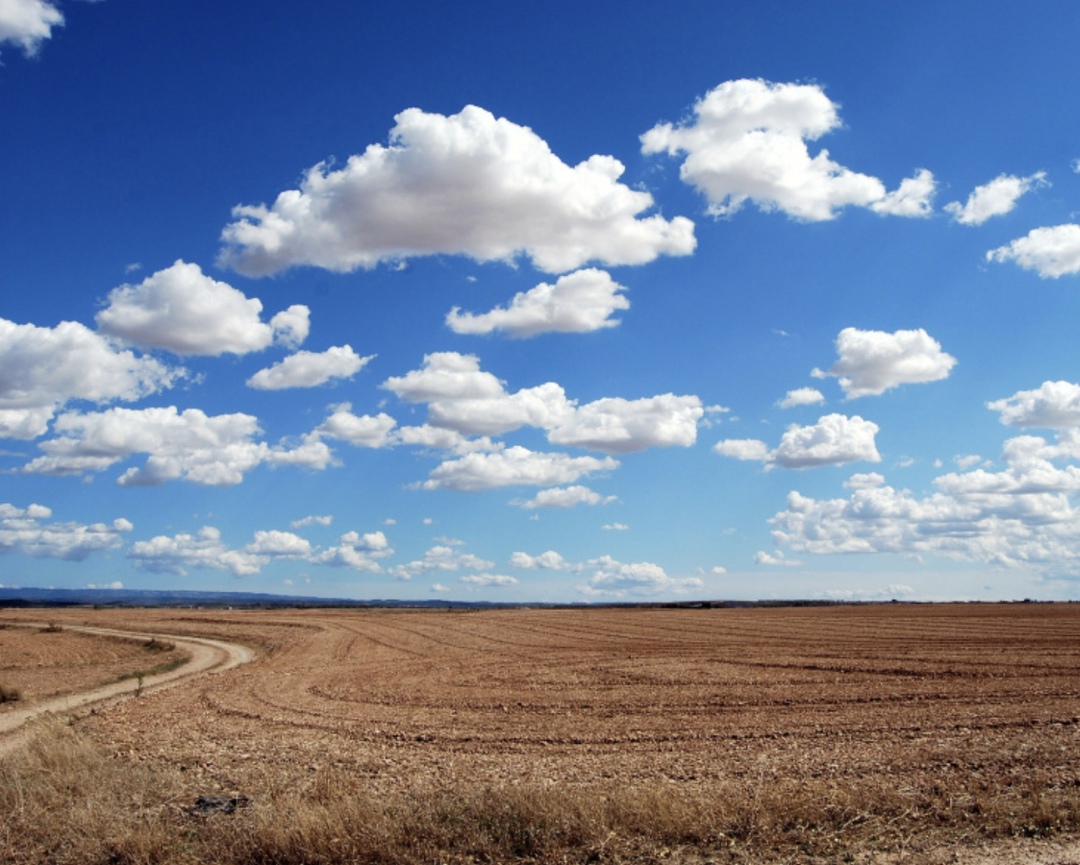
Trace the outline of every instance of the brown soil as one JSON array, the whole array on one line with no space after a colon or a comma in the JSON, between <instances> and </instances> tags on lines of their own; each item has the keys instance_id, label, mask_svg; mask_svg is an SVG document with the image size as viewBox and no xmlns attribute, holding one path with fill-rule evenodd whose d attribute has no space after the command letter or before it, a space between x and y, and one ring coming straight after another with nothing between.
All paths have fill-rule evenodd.
<instances>
[{"instance_id":1,"label":"brown soil","mask_svg":"<svg viewBox=\"0 0 1080 865\"><path fill-rule=\"evenodd\" d=\"M0 704L0 713L14 711L58 695L85 690L161 666L175 665L185 659L183 653L159 644L147 647L149 640L138 641L112 636L93 635L60 627L50 629L47 624L42 626L7 627L0 630L0 685L19 691L19 700Z\"/></svg>"},{"instance_id":2,"label":"brown soil","mask_svg":"<svg viewBox=\"0 0 1080 865\"><path fill-rule=\"evenodd\" d=\"M878 826L871 841L886 852L847 861L928 861L1014 861L1020 847L981 849L982 843L1000 844L1000 834L1063 837L1079 828L1069 823L1007 826L1008 802L1078 801L1080 784L1080 604L972 604L680 610L596 609L461 612L371 611L63 611L56 620L227 639L259 648L261 655L253 664L120 705L81 720L78 727L110 753L185 774L194 790L264 796L272 789L311 789L337 773L377 795L419 794L460 785L584 790L670 790L672 795L707 798L725 790L771 802L776 790L827 795L893 796L926 810L919 824L906 819ZM1028 849L1021 861L1080 862L1077 847L1043 846ZM0 629L0 647L13 634L26 643L63 638L77 660L87 641L70 634L33 635ZM1 612L0 623L42 614ZM990 805L1005 814L990 826Z\"/></svg>"}]
</instances>

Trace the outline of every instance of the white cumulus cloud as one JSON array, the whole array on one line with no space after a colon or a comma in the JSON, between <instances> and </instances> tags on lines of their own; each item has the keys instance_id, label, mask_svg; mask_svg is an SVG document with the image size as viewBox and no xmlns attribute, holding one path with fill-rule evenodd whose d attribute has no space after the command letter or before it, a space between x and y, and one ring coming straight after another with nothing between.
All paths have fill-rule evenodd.
<instances>
[{"instance_id":1,"label":"white cumulus cloud","mask_svg":"<svg viewBox=\"0 0 1080 865\"><path fill-rule=\"evenodd\" d=\"M290 522L291 528L300 528L312 525L328 526L332 524L333 520L332 515L310 515L303 518Z\"/></svg>"},{"instance_id":2,"label":"white cumulus cloud","mask_svg":"<svg viewBox=\"0 0 1080 865\"><path fill-rule=\"evenodd\" d=\"M97 324L102 332L140 347L165 349L179 355L217 356L226 353L240 355L262 350L276 341L293 348L307 338L310 312L306 306L294 305L266 322L261 321L262 303L227 284L205 275L198 265L178 260L168 268L154 273L137 285L123 285L110 291L107 306L95 315Z\"/></svg>"},{"instance_id":3,"label":"white cumulus cloud","mask_svg":"<svg viewBox=\"0 0 1080 865\"><path fill-rule=\"evenodd\" d=\"M1065 381L1046 381L1036 390L1021 391L1009 397L987 403L989 410L1000 412L1000 421L1005 425L1027 428L1067 429L1080 428L1080 385Z\"/></svg>"},{"instance_id":4,"label":"white cumulus cloud","mask_svg":"<svg viewBox=\"0 0 1080 865\"><path fill-rule=\"evenodd\" d=\"M953 202L945 205L944 210L952 215L956 222L966 225L980 225L993 217L1007 214L1012 211L1020 197L1033 188L1049 185L1044 171L1025 177L1002 174L985 185L977 186L964 204Z\"/></svg>"},{"instance_id":5,"label":"white cumulus cloud","mask_svg":"<svg viewBox=\"0 0 1080 865\"><path fill-rule=\"evenodd\" d=\"M440 572L453 572L463 569L485 571L493 567L495 563L467 552L455 550L452 545L440 544L428 549L422 558L395 567L391 570L395 577L406 580L420 574Z\"/></svg>"},{"instance_id":6,"label":"white cumulus cloud","mask_svg":"<svg viewBox=\"0 0 1080 865\"><path fill-rule=\"evenodd\" d=\"M1022 268L1034 271L1042 278L1055 278L1080 272L1080 224L1064 224L1059 226L1035 228L1024 237L1016 239L1008 244L986 253L986 260L999 262L1014 261Z\"/></svg>"},{"instance_id":7,"label":"white cumulus cloud","mask_svg":"<svg viewBox=\"0 0 1080 865\"><path fill-rule=\"evenodd\" d=\"M696 442L698 422L704 414L699 397L665 394L643 399L603 398L575 408L549 431L548 440L554 444L577 446L609 453L625 454L653 447L682 446L687 448Z\"/></svg>"},{"instance_id":8,"label":"white cumulus cloud","mask_svg":"<svg viewBox=\"0 0 1080 865\"><path fill-rule=\"evenodd\" d=\"M170 387L187 373L183 369L171 368L155 359L117 348L107 339L76 322L65 321L52 328L16 323L0 318L0 437L31 439L44 434L56 411L70 401L83 400L100 404L115 401L133 401Z\"/></svg>"},{"instance_id":9,"label":"white cumulus cloud","mask_svg":"<svg viewBox=\"0 0 1080 865\"><path fill-rule=\"evenodd\" d=\"M677 125L663 122L641 136L643 153L686 154L680 169L681 178L705 196L713 216L726 216L736 212L749 200L764 210L778 210L806 222L833 219L838 209L851 205L871 208L886 215L927 216L934 187L933 175L923 169L890 194L880 179L853 171L830 159L827 149L811 156L806 144L841 126L837 107L818 85L779 83L745 79L725 82L712 90L695 104L693 120Z\"/></svg>"},{"instance_id":10,"label":"white cumulus cloud","mask_svg":"<svg viewBox=\"0 0 1080 865\"><path fill-rule=\"evenodd\" d=\"M11 43L18 45L28 57L34 55L42 42L52 36L52 27L61 26L64 22L63 14L54 5L43 0L0 0L0 44Z\"/></svg>"},{"instance_id":11,"label":"white cumulus cloud","mask_svg":"<svg viewBox=\"0 0 1080 865\"><path fill-rule=\"evenodd\" d=\"M165 573L181 576L186 575L189 569L207 569L225 571L237 577L247 576L259 573L262 567L269 561L269 557L242 550L230 549L221 538L220 530L207 525L195 534L181 533L174 536L159 535L147 541L140 541L133 543L127 554L137 568L155 573Z\"/></svg>"},{"instance_id":12,"label":"white cumulus cloud","mask_svg":"<svg viewBox=\"0 0 1080 865\"><path fill-rule=\"evenodd\" d=\"M940 343L928 335L924 329L896 331L892 333L847 327L841 331L835 342L839 359L827 370L813 369L812 374L815 378L836 377L847 398L852 399L869 395L877 395L904 384L932 382L947 378L957 360L942 350Z\"/></svg>"},{"instance_id":13,"label":"white cumulus cloud","mask_svg":"<svg viewBox=\"0 0 1080 865\"><path fill-rule=\"evenodd\" d=\"M560 385L552 382L510 393L496 376L480 369L478 357L448 351L426 355L423 369L411 371L404 376L390 378L382 385L409 402L427 402L430 424L470 435L494 435L529 426L545 430L551 444L572 445L609 453L625 454L652 447L689 446L696 442L698 422L706 414L698 397L667 394L634 400L604 398L582 405L568 398Z\"/></svg>"},{"instance_id":14,"label":"white cumulus cloud","mask_svg":"<svg viewBox=\"0 0 1080 865\"><path fill-rule=\"evenodd\" d=\"M254 534L253 541L245 547L245 551L258 556L307 559L313 551L310 542L294 533L277 530L257 530Z\"/></svg>"},{"instance_id":15,"label":"white cumulus cloud","mask_svg":"<svg viewBox=\"0 0 1080 865\"><path fill-rule=\"evenodd\" d=\"M764 551L759 551L754 554L754 563L758 565L769 566L783 566L794 567L801 566L802 562L786 558L784 552L780 550L776 550L771 554Z\"/></svg>"},{"instance_id":16,"label":"white cumulus cloud","mask_svg":"<svg viewBox=\"0 0 1080 865\"><path fill-rule=\"evenodd\" d=\"M881 474L855 475L846 485L853 491L849 498L817 500L793 491L788 495L787 507L771 520L775 542L792 550L816 554L851 553L895 553L915 557L931 554L960 561L1007 567L1029 567L1046 576L1080 577L1080 511L1075 504L1080 493L1080 386L1065 382L1046 382L1042 387L987 404L990 409L1000 413L1003 424L1019 427L1045 427L1057 430L1055 442L1033 435L1019 435L1005 441L1002 456L1005 467L994 472L979 458L959 458L960 471L943 474L934 480L936 492L921 497L885 484Z\"/></svg>"},{"instance_id":17,"label":"white cumulus cloud","mask_svg":"<svg viewBox=\"0 0 1080 865\"><path fill-rule=\"evenodd\" d=\"M318 164L307 172L300 188L280 192L273 205L239 206L233 210L237 220L224 228L221 262L249 275L266 275L294 265L312 265L343 272L430 254L462 254L479 261L510 261L522 254L544 272L563 273L595 260L609 265L646 263L663 254L686 255L694 250L693 223L683 217L640 216L654 205L651 195L617 182L625 167L611 156L595 155L572 168L561 161L535 132L478 107L470 105L451 117L411 108L396 115L388 146L373 144L337 171Z\"/></svg>"},{"instance_id":18,"label":"white cumulus cloud","mask_svg":"<svg viewBox=\"0 0 1080 865\"><path fill-rule=\"evenodd\" d=\"M587 584L577 588L583 594L597 596L623 597L631 595L683 594L704 588L704 582L698 577L678 578L670 577L661 566L650 562L624 563L607 555L585 562L584 568L594 571Z\"/></svg>"},{"instance_id":19,"label":"white cumulus cloud","mask_svg":"<svg viewBox=\"0 0 1080 865\"><path fill-rule=\"evenodd\" d=\"M730 457L744 461L769 461L769 447L764 441L753 439L725 439L715 444L713 449L717 454Z\"/></svg>"},{"instance_id":20,"label":"white cumulus cloud","mask_svg":"<svg viewBox=\"0 0 1080 865\"><path fill-rule=\"evenodd\" d=\"M791 408L799 406L819 404L825 402L825 397L820 391L815 388L809 387L804 387L788 391L784 398L777 402L777 406L781 408Z\"/></svg>"},{"instance_id":21,"label":"white cumulus cloud","mask_svg":"<svg viewBox=\"0 0 1080 865\"><path fill-rule=\"evenodd\" d=\"M260 370L248 379L247 385L255 389L268 390L317 387L333 379L349 379L372 360L374 356L361 357L347 344L343 346L333 346L323 352L299 351L268 368Z\"/></svg>"},{"instance_id":22,"label":"white cumulus cloud","mask_svg":"<svg viewBox=\"0 0 1080 865\"><path fill-rule=\"evenodd\" d=\"M581 504L590 505L607 504L616 500L615 496L604 497L587 487L579 485L574 485L567 487L556 487L539 491L533 499L524 501L517 500L513 503L527 510L542 508L558 508L569 509Z\"/></svg>"},{"instance_id":23,"label":"white cumulus cloud","mask_svg":"<svg viewBox=\"0 0 1080 865\"><path fill-rule=\"evenodd\" d=\"M346 441L351 444L358 447L378 448L386 446L390 443L389 434L396 425L396 420L383 412L376 416L366 415L360 416L353 414L351 404L343 403L333 407L331 415L316 430L317 435Z\"/></svg>"},{"instance_id":24,"label":"white cumulus cloud","mask_svg":"<svg viewBox=\"0 0 1080 865\"><path fill-rule=\"evenodd\" d=\"M341 536L338 544L312 556L310 560L316 564L353 569L357 571L377 573L383 571L379 560L395 554L384 532L380 531L361 534L355 531L350 531Z\"/></svg>"},{"instance_id":25,"label":"white cumulus cloud","mask_svg":"<svg viewBox=\"0 0 1080 865\"><path fill-rule=\"evenodd\" d=\"M476 575L468 575L460 577L459 581L468 585L484 588L489 587L506 587L518 584L518 579L507 575L483 574Z\"/></svg>"},{"instance_id":26,"label":"white cumulus cloud","mask_svg":"<svg viewBox=\"0 0 1080 865\"><path fill-rule=\"evenodd\" d=\"M547 487L573 483L586 475L614 470L620 463L611 457L599 458L586 456L574 457L561 453L536 452L520 446L514 446L495 453L473 453L454 460L444 462L431 472L429 479L422 485L426 489L450 489L469 492L519 485L527 485Z\"/></svg>"},{"instance_id":27,"label":"white cumulus cloud","mask_svg":"<svg viewBox=\"0 0 1080 865\"><path fill-rule=\"evenodd\" d=\"M621 292L626 288L613 280L607 272L591 268L561 276L554 285L541 283L529 291L516 294L506 309L500 306L484 314L463 313L455 306L447 316L446 323L454 332L462 334L486 334L499 330L512 337L525 338L544 333L582 333L618 326L619 320L611 317L616 311L629 309L630 303Z\"/></svg>"},{"instance_id":28,"label":"white cumulus cloud","mask_svg":"<svg viewBox=\"0 0 1080 865\"><path fill-rule=\"evenodd\" d=\"M42 441L38 447L45 453L22 467L24 472L57 475L79 475L101 471L136 454L149 455L143 467L128 469L118 481L123 486L153 485L180 478L199 484L221 486L240 484L245 473L263 463L274 465L296 465L323 470L331 461L331 453L324 443L309 437L293 448L284 443L272 446L254 439L260 431L256 417L240 413L210 416L196 408L179 412L175 406L137 410L117 408L95 413L66 412L54 423L58 437Z\"/></svg>"},{"instance_id":29,"label":"white cumulus cloud","mask_svg":"<svg viewBox=\"0 0 1080 865\"><path fill-rule=\"evenodd\" d=\"M570 570L575 570L579 567L569 562L560 554L553 550L548 550L535 557L520 551L512 553L510 560L511 566L523 569Z\"/></svg>"},{"instance_id":30,"label":"white cumulus cloud","mask_svg":"<svg viewBox=\"0 0 1080 865\"><path fill-rule=\"evenodd\" d=\"M16 553L37 558L52 558L73 561L83 561L91 554L116 548L122 544L122 534L133 529L131 522L121 517L109 523L82 524L75 522L51 522L53 514L50 508L34 503L22 509L6 502L0 506L0 555Z\"/></svg>"},{"instance_id":31,"label":"white cumulus cloud","mask_svg":"<svg viewBox=\"0 0 1080 865\"><path fill-rule=\"evenodd\" d=\"M761 461L768 467L778 466L796 469L842 464L859 461L880 462L881 458L876 448L875 439L879 426L858 416L849 417L841 414L830 414L820 418L816 424L808 426L790 425L783 434L777 448L770 450L765 442L751 439L720 440L713 448L716 453L742 460Z\"/></svg>"}]
</instances>

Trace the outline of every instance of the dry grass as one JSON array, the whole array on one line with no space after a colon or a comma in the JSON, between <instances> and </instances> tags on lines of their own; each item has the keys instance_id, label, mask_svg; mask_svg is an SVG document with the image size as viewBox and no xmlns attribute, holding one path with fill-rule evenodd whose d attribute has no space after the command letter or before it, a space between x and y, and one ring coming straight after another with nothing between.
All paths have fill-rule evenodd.
<instances>
[{"instance_id":1,"label":"dry grass","mask_svg":"<svg viewBox=\"0 0 1080 865\"><path fill-rule=\"evenodd\" d=\"M16 702L21 699L21 691L17 688L0 684L0 704L7 703Z\"/></svg>"},{"instance_id":2,"label":"dry grass","mask_svg":"<svg viewBox=\"0 0 1080 865\"><path fill-rule=\"evenodd\" d=\"M107 755L71 728L56 721L43 725L27 747L0 762L0 862L93 865L219 863L225 865L334 865L344 863L589 862L699 861L736 862L853 862L876 851L900 852L969 840L1059 835L1080 832L1080 788L1055 786L1033 776L1025 786L973 789L962 781L906 790L872 781L840 784L830 780L724 782L707 791L671 791L657 784L604 791L594 788L455 785L387 796L374 794L362 777L331 768L318 771L301 787L279 788L271 777L236 814L195 815L191 807L199 793L180 770L150 766L124 756Z\"/></svg>"}]
</instances>

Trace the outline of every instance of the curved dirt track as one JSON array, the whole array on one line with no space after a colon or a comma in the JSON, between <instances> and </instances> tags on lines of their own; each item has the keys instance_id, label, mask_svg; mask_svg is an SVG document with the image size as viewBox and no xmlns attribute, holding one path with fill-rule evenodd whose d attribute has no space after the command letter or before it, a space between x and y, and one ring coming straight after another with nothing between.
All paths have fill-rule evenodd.
<instances>
[{"instance_id":1,"label":"curved dirt track","mask_svg":"<svg viewBox=\"0 0 1080 865\"><path fill-rule=\"evenodd\" d=\"M225 671L254 660L255 653L245 646L229 642L198 637L128 631L101 627L66 625L66 629L93 635L143 641L153 638L170 642L190 656L189 660L173 670L145 677L141 683L135 679L126 679L91 689L58 696L0 715L0 756L11 750L20 742L23 729L29 721L46 714L66 714L91 706L111 701L139 690L144 694L175 686L198 676Z\"/></svg>"}]
</instances>

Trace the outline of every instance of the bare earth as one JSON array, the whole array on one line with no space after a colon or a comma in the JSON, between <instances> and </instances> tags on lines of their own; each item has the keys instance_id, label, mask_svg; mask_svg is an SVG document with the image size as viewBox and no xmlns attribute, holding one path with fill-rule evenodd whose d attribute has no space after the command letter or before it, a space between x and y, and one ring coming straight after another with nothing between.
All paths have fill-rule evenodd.
<instances>
[{"instance_id":1,"label":"bare earth","mask_svg":"<svg viewBox=\"0 0 1080 865\"><path fill-rule=\"evenodd\" d=\"M328 770L363 778L374 791L428 790L455 783L601 788L666 784L673 790L707 793L733 781L752 792L782 784L920 791L948 786L974 802L999 790L1034 795L1080 787L1080 604L1016 604L1008 605L910 605L686 610L593 609L450 612L376 610L208 611L49 611L58 623L166 635L197 656L197 639L244 644L259 657L222 675L188 678L182 686L119 702L79 720L79 728L114 754L183 770L198 789L258 796L269 784L301 787ZM851 862L1024 862L1065 865L1080 864L1080 847L1073 838L983 844L976 833L949 844L903 838L902 850ZM0 611L0 624L41 619L41 611Z\"/></svg>"},{"instance_id":2,"label":"bare earth","mask_svg":"<svg viewBox=\"0 0 1080 865\"><path fill-rule=\"evenodd\" d=\"M124 695L139 693L140 697L209 672L220 672L253 660L254 652L246 647L220 641L189 637L170 637L82 625L68 625L62 629L37 623L0 629L0 673L6 686L18 689L20 700L0 705L0 756L20 744L22 728L31 720L42 715L68 713L87 707L109 703ZM154 639L165 642L164 649L154 649Z\"/></svg>"},{"instance_id":3,"label":"bare earth","mask_svg":"<svg viewBox=\"0 0 1080 865\"><path fill-rule=\"evenodd\" d=\"M19 708L47 698L110 682L156 663L177 660L177 653L168 653L167 657L150 656L143 645L147 640L105 639L69 628L51 631L43 624L32 626L0 629L0 683L21 693ZM0 719L4 710L11 710L16 704L2 704L0 708Z\"/></svg>"}]
</instances>

